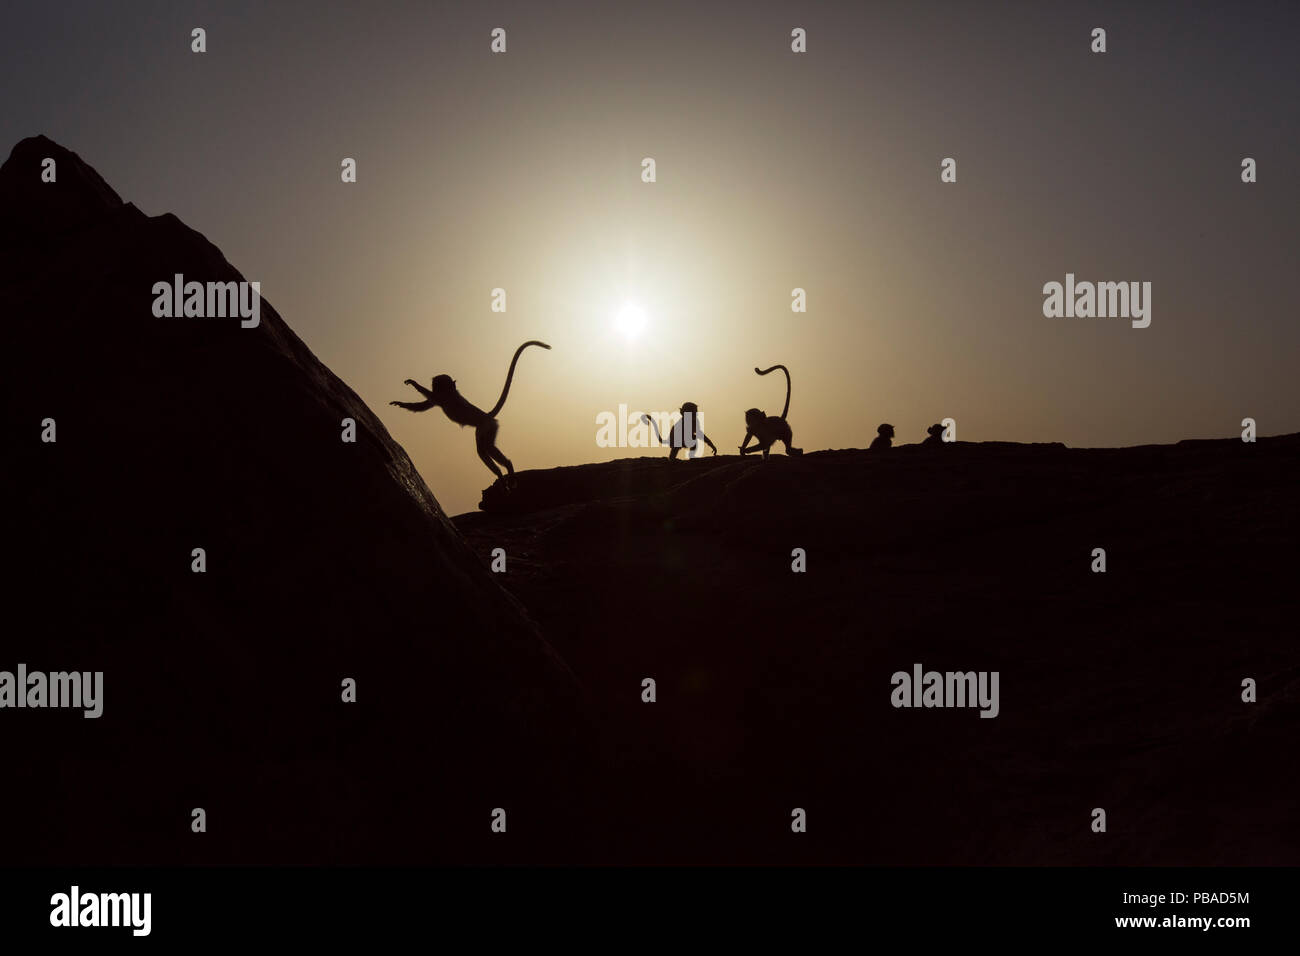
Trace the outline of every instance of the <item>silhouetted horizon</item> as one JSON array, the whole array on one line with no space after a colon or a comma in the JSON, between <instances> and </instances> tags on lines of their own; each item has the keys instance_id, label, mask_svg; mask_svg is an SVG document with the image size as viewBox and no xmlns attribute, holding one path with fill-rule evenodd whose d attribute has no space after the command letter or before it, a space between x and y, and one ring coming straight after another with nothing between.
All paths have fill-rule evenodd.
<instances>
[{"instance_id":1,"label":"silhouetted horizon","mask_svg":"<svg viewBox=\"0 0 1300 956\"><path fill-rule=\"evenodd\" d=\"M518 470L660 452L599 447L596 416L618 411L668 412L689 397L721 450L739 446L745 409L774 402L751 368L784 362L794 375L796 435L802 448L865 447L884 421L906 442L950 416L961 440L1060 441L1074 447L1118 447L1235 434L1248 416L1268 435L1300 431L1292 278L1300 189L1288 168L1300 142L1293 105L1300 92L1291 46L1300 18L1294 4L1100 4L1082 8L951 3L829 5L803 11L780 4L673 3L624 8L568 3L389 7L378 13L351 5L160 4L17 6L0 41L0 147L41 131L79 154L146 214L172 213L209 238L291 323L306 344L378 412L451 513L473 510L486 475L469 436L453 424L388 408L402 382L450 371L470 398L496 394L503 357L525 338L542 338L555 350L519 380L499 437ZM1066 279L1152 283L1152 325L1138 329L1119 319L1046 319L1042 287ZM508 30L508 52L490 52L492 28ZM1107 53L1090 52L1090 30L1107 29ZM791 27L807 30L807 53L791 52ZM1258 182L1241 182L1242 157L1258 161ZM793 288L806 289L807 313L790 312ZM641 182L642 158L657 160L657 182ZM628 302L637 310L639 334L619 321ZM357 182L340 182L343 159L356 159ZM206 29L206 53L191 52L193 28ZM940 181L943 159L956 159L956 183ZM506 312L491 311L496 288L507 293Z\"/></svg>"}]
</instances>

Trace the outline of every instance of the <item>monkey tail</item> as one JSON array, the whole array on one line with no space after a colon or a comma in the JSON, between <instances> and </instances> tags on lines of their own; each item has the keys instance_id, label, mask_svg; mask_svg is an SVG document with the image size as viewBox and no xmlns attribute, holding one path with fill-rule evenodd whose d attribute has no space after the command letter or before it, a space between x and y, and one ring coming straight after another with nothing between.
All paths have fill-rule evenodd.
<instances>
[{"instance_id":1,"label":"monkey tail","mask_svg":"<svg viewBox=\"0 0 1300 956\"><path fill-rule=\"evenodd\" d=\"M654 432L657 441L661 444L667 444L663 439L658 429L655 420L648 415L643 413L641 417L642 422L651 426Z\"/></svg>"},{"instance_id":2,"label":"monkey tail","mask_svg":"<svg viewBox=\"0 0 1300 956\"><path fill-rule=\"evenodd\" d=\"M782 370L785 374L787 381L787 393L784 407L780 419L785 420L787 415L791 396L791 378L788 369L783 365L775 365L762 371L757 367L753 370L760 375L766 375L778 369Z\"/></svg>"},{"instance_id":3,"label":"monkey tail","mask_svg":"<svg viewBox=\"0 0 1300 956\"><path fill-rule=\"evenodd\" d=\"M535 345L549 350L552 347L545 343L534 340L529 340L522 344L516 351L512 359L501 395L496 404L486 415L490 418L494 418L505 404L512 381L516 366L522 352L529 346Z\"/></svg>"}]
</instances>

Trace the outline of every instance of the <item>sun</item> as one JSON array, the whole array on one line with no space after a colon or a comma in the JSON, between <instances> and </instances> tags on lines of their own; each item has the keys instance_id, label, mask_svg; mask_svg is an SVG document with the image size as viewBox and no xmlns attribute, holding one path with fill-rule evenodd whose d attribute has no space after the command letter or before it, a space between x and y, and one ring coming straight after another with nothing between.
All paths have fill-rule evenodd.
<instances>
[{"instance_id":1,"label":"sun","mask_svg":"<svg viewBox=\"0 0 1300 956\"><path fill-rule=\"evenodd\" d=\"M629 300L624 302L614 318L614 326L628 341L634 341L642 335L648 323L648 317L644 308L636 302Z\"/></svg>"}]
</instances>

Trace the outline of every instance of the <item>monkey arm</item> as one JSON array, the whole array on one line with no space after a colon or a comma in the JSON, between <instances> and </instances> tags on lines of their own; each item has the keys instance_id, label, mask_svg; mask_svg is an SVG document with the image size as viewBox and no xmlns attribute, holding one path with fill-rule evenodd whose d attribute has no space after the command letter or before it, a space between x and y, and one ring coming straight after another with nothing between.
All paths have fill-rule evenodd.
<instances>
[{"instance_id":1,"label":"monkey arm","mask_svg":"<svg viewBox=\"0 0 1300 956\"><path fill-rule=\"evenodd\" d=\"M739 448L740 453L743 455L747 453L747 449L751 440L752 440L754 436L752 431L748 430L743 443Z\"/></svg>"},{"instance_id":2,"label":"monkey arm","mask_svg":"<svg viewBox=\"0 0 1300 956\"><path fill-rule=\"evenodd\" d=\"M432 399L433 397L432 393L417 382L408 378L404 383L413 387L427 399Z\"/></svg>"},{"instance_id":3,"label":"monkey arm","mask_svg":"<svg viewBox=\"0 0 1300 956\"><path fill-rule=\"evenodd\" d=\"M411 402L391 401L390 405L406 409L410 411L417 412L423 411L433 407L435 404L431 398L421 402Z\"/></svg>"},{"instance_id":4,"label":"monkey arm","mask_svg":"<svg viewBox=\"0 0 1300 956\"><path fill-rule=\"evenodd\" d=\"M717 455L717 448L713 442L709 439L707 435L701 431L700 435L702 439L712 450L713 454Z\"/></svg>"}]
</instances>

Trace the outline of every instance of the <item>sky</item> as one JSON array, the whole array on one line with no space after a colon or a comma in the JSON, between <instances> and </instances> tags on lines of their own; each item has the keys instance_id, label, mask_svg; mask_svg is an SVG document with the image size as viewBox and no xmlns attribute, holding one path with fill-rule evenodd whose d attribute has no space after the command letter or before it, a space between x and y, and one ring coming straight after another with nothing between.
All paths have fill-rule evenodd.
<instances>
[{"instance_id":1,"label":"sky","mask_svg":"<svg viewBox=\"0 0 1300 956\"><path fill-rule=\"evenodd\" d=\"M1299 330L1296 303L1300 66L1294 52L1300 9L1295 3L575 3L173 3L6 3L0 35L0 153L41 132L83 157L123 197L151 216L171 212L215 243L312 350L378 413L450 515L473 509L492 476L475 455L473 437L436 411L413 415L387 404L416 397L402 382L448 372L471 402L492 407L515 347L532 338L553 346L524 354L500 422L499 445L521 471L666 452L597 444L601 413L670 411L691 400L723 454L741 444L746 407L780 413L785 383L752 370L783 362L794 376L789 420L803 449L866 447L883 421L895 425L898 443L921 441L929 424L952 417L959 441L1060 441L1079 448L1236 436L1250 416L1263 436L1300 431ZM1151 320L1045 317L1043 286L1070 273L1079 281L1151 282ZM636 335L620 319L629 302L645 321ZM357 160L357 182L341 182L343 158ZM206 30L206 53L191 52L192 28ZM1242 183L1243 158L1256 160L1257 182ZM506 29L506 53L490 50L495 27ZM793 28L805 29L807 52L791 51ZM805 289L807 312L792 312L792 289ZM1106 29L1106 53L1091 52L1095 27ZM943 159L956 160L956 182L940 181ZM495 288L506 290L506 312L491 310ZM656 182L642 182L644 158L654 158Z\"/></svg>"}]
</instances>

